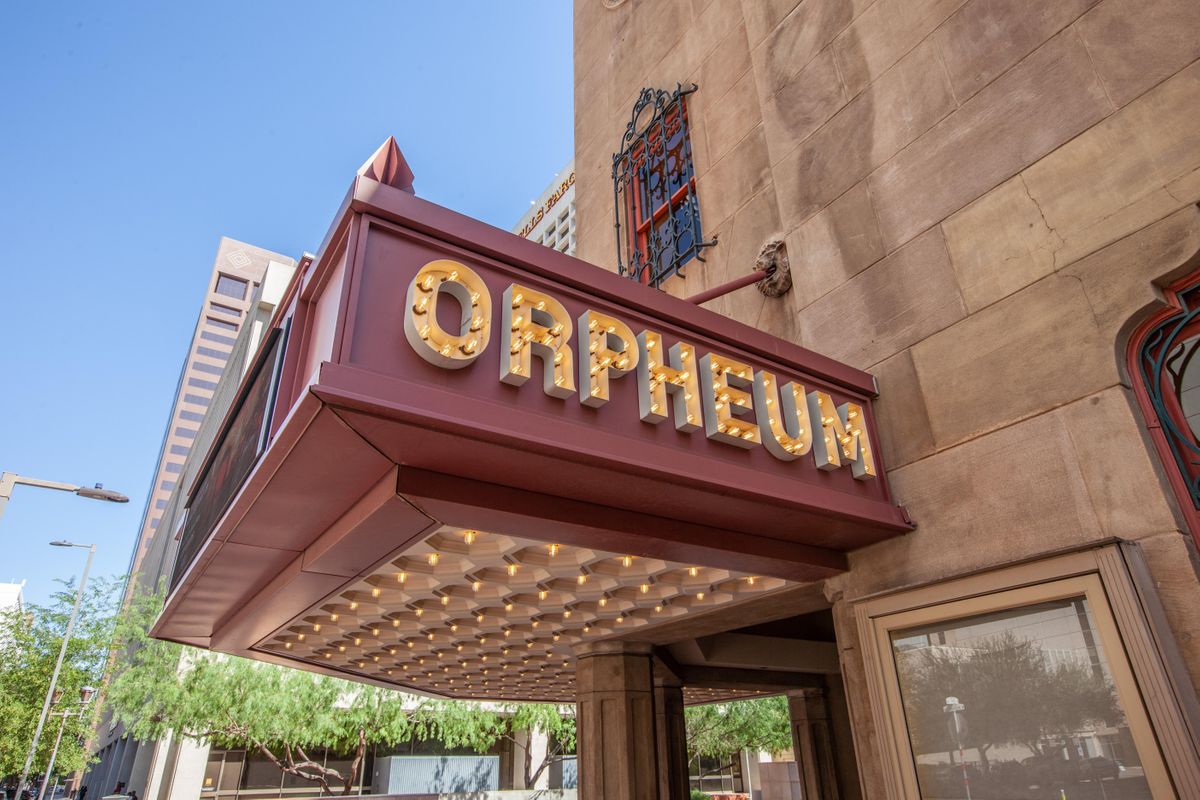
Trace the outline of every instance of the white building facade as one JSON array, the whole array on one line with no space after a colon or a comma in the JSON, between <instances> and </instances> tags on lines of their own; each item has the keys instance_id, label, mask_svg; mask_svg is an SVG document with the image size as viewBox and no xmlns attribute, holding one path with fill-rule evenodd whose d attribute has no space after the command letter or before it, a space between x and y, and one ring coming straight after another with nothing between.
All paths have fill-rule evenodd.
<instances>
[{"instance_id":1,"label":"white building facade","mask_svg":"<svg viewBox=\"0 0 1200 800\"><path fill-rule=\"evenodd\" d=\"M575 173L573 158L555 177L539 197L533 201L528 211L512 229L513 233L573 256L576 248Z\"/></svg>"}]
</instances>

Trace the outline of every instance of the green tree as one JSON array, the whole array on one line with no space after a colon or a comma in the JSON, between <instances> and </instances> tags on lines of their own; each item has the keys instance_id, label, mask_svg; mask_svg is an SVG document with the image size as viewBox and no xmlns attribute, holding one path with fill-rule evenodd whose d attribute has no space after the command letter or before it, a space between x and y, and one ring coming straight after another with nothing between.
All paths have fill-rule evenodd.
<instances>
[{"instance_id":1,"label":"green tree","mask_svg":"<svg viewBox=\"0 0 1200 800\"><path fill-rule=\"evenodd\" d=\"M531 703L527 704L511 704L503 707L508 723L503 736L523 753L525 787L532 787L546 769L575 752L576 731L574 707ZM539 763L534 764L528 736L519 737L514 734L521 732L528 734L536 731L544 734L548 740L546 753Z\"/></svg>"},{"instance_id":2,"label":"green tree","mask_svg":"<svg viewBox=\"0 0 1200 800\"><path fill-rule=\"evenodd\" d=\"M0 775L20 774L32 740L77 592L73 581L61 581L62 589L54 593L47 605L32 605L0 613ZM121 581L99 578L89 582L80 605L79 614L56 686L64 691L59 708L75 709L82 686L100 687L114 632L115 611ZM55 765L59 775L85 767L87 760L84 744L94 721L90 712L67 717ZM36 775L46 768L62 717L48 717L30 773Z\"/></svg>"},{"instance_id":3,"label":"green tree","mask_svg":"<svg viewBox=\"0 0 1200 800\"><path fill-rule=\"evenodd\" d=\"M145 595L135 598L121 621L121 640L126 650L106 696L111 710L134 738L149 739L172 733L231 747L245 747L268 759L284 773L319 784L326 793L338 787L347 795L357 785L369 747L388 747L412 740L438 739L448 747L486 751L502 737L517 740L516 731L539 729L553 736L556 746L535 770L526 752L526 776L534 779L574 744L574 723L552 705L493 705L435 700L272 665L196 650L149 638L145 632L161 606L161 597ZM321 747L352 756L349 767L343 772L323 765L314 756Z\"/></svg>"},{"instance_id":4,"label":"green tree","mask_svg":"<svg viewBox=\"0 0 1200 800\"><path fill-rule=\"evenodd\" d=\"M768 697L687 707L685 711L685 722L689 759L698 765L701 759L717 759L717 766L703 772L702 776L718 772L729 767L728 759L744 749L776 753L789 749L792 745L788 702L785 696Z\"/></svg>"}]
</instances>

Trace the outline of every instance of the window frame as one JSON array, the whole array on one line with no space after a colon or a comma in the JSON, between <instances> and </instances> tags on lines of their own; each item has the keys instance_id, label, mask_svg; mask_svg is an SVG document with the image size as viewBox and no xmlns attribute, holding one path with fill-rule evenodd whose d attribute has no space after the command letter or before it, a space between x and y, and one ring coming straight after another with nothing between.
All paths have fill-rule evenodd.
<instances>
[{"instance_id":1,"label":"window frame","mask_svg":"<svg viewBox=\"0 0 1200 800\"><path fill-rule=\"evenodd\" d=\"M1149 434L1193 540L1200 546L1200 442L1187 442L1190 427L1174 393L1164 389L1167 376L1161 368L1165 362L1156 360L1176 345L1200 333L1200 271L1196 271L1163 289L1164 305L1136 327L1129 339L1126 368ZM1188 464L1188 455L1194 463Z\"/></svg>"},{"instance_id":2,"label":"window frame","mask_svg":"<svg viewBox=\"0 0 1200 800\"><path fill-rule=\"evenodd\" d=\"M646 285L657 287L674 275L683 276L683 267L694 258L704 262L703 250L716 244L716 240L704 240L701 220L686 98L699 87L694 83L686 89L679 83L673 92L646 88L641 91L612 164L618 273ZM666 144L673 136L670 125L677 118L681 139L679 146L681 162L678 166L679 186L672 191ZM666 182L663 202L650 209L642 207L650 201L646 175L660 171ZM654 250L659 226L670 226L671 241ZM679 238L690 233L692 241L683 252L679 252ZM677 230L676 215L682 212L688 217L683 231ZM661 166L649 167L657 149L661 149ZM663 265L667 245L675 251Z\"/></svg>"},{"instance_id":3,"label":"window frame","mask_svg":"<svg viewBox=\"0 0 1200 800\"><path fill-rule=\"evenodd\" d=\"M246 279L224 273L219 272L213 287L213 294L234 299L238 301L245 301L250 282ZM223 281L229 283L240 285L241 290L239 294L232 294L222 290Z\"/></svg>"},{"instance_id":4,"label":"window frame","mask_svg":"<svg viewBox=\"0 0 1200 800\"><path fill-rule=\"evenodd\" d=\"M875 725L887 795L891 800L920 797L914 755L911 748L890 634L922 624L942 622L1069 597L1086 597L1153 797L1200 796L1200 757L1193 732L1200 730L1200 709L1155 595L1153 585L1135 544L1122 542L961 577L943 582L859 600L854 611L866 672L869 702Z\"/></svg>"}]
</instances>

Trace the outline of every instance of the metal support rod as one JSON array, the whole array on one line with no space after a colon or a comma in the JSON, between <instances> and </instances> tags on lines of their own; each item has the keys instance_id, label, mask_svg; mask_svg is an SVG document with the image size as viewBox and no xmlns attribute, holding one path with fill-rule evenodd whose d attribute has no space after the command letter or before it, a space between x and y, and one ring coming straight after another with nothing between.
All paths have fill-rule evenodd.
<instances>
[{"instance_id":1,"label":"metal support rod","mask_svg":"<svg viewBox=\"0 0 1200 800\"><path fill-rule=\"evenodd\" d=\"M704 291L685 299L688 303L699 305L724 295L759 282L771 274L771 270L761 270L755 269L748 274Z\"/></svg>"},{"instance_id":2,"label":"metal support rod","mask_svg":"<svg viewBox=\"0 0 1200 800\"><path fill-rule=\"evenodd\" d=\"M36 800L44 800L46 788L50 777L53 772L57 754L65 728L67 718L73 715L69 712L65 711L61 713L62 719L51 754L44 778L41 783L38 795Z\"/></svg>"},{"instance_id":3,"label":"metal support rod","mask_svg":"<svg viewBox=\"0 0 1200 800\"><path fill-rule=\"evenodd\" d=\"M77 617L87 579L96 549L93 543L88 549L88 557L83 571L70 618L65 632L60 650L45 698L43 706L30 748L28 752L17 788L17 797L20 798L25 789L30 770L34 759L38 743L53 701L53 695Z\"/></svg>"}]
</instances>

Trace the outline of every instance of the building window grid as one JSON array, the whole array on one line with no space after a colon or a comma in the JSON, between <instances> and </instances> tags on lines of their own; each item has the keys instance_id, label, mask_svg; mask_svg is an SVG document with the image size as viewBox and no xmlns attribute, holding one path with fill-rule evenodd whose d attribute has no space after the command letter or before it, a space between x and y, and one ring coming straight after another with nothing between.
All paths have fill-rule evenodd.
<instances>
[{"instance_id":1,"label":"building window grid","mask_svg":"<svg viewBox=\"0 0 1200 800\"><path fill-rule=\"evenodd\" d=\"M693 83L687 90L678 84L674 92L643 88L621 141L621 150L613 156L614 197L618 246L618 272L655 288L674 274L682 274L682 266L694 257L703 261L702 249L715 245L715 240L705 241L702 235L688 125L686 97L699 88Z\"/></svg>"},{"instance_id":2,"label":"building window grid","mask_svg":"<svg viewBox=\"0 0 1200 800\"><path fill-rule=\"evenodd\" d=\"M227 275L223 273L219 273L214 289L214 293L241 301L245 301L246 289L248 284L246 280Z\"/></svg>"}]
</instances>

